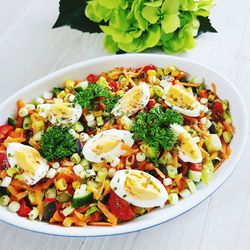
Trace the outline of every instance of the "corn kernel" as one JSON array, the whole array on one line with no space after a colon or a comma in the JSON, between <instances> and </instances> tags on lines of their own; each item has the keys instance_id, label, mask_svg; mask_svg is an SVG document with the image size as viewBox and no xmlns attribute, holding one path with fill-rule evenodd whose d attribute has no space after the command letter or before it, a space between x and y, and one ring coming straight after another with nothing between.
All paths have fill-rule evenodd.
<instances>
[{"instance_id":1,"label":"corn kernel","mask_svg":"<svg viewBox=\"0 0 250 250\"><path fill-rule=\"evenodd\" d=\"M58 95L57 97L61 99L62 99L66 96L66 92L65 91L61 91Z\"/></svg>"},{"instance_id":2,"label":"corn kernel","mask_svg":"<svg viewBox=\"0 0 250 250\"><path fill-rule=\"evenodd\" d=\"M79 189L81 185L81 182L79 181L75 181L72 183L72 187L75 189Z\"/></svg>"},{"instance_id":3,"label":"corn kernel","mask_svg":"<svg viewBox=\"0 0 250 250\"><path fill-rule=\"evenodd\" d=\"M153 88L150 88L150 97L151 99L154 95L155 94Z\"/></svg>"},{"instance_id":4,"label":"corn kernel","mask_svg":"<svg viewBox=\"0 0 250 250\"><path fill-rule=\"evenodd\" d=\"M71 80L66 80L65 83L65 87L71 89L73 89L75 85L75 81Z\"/></svg>"},{"instance_id":5,"label":"corn kernel","mask_svg":"<svg viewBox=\"0 0 250 250\"><path fill-rule=\"evenodd\" d=\"M116 92L117 95L122 96L124 95L124 91L122 90L120 90Z\"/></svg>"},{"instance_id":6,"label":"corn kernel","mask_svg":"<svg viewBox=\"0 0 250 250\"><path fill-rule=\"evenodd\" d=\"M171 75L175 77L178 76L180 72L178 72L180 71L176 69L172 71L171 74Z\"/></svg>"},{"instance_id":7,"label":"corn kernel","mask_svg":"<svg viewBox=\"0 0 250 250\"><path fill-rule=\"evenodd\" d=\"M57 189L61 191L66 190L67 186L67 183L65 179L61 178L55 182L55 185Z\"/></svg>"},{"instance_id":8,"label":"corn kernel","mask_svg":"<svg viewBox=\"0 0 250 250\"><path fill-rule=\"evenodd\" d=\"M147 73L148 76L155 76L156 75L156 71L154 70L148 70Z\"/></svg>"}]
</instances>

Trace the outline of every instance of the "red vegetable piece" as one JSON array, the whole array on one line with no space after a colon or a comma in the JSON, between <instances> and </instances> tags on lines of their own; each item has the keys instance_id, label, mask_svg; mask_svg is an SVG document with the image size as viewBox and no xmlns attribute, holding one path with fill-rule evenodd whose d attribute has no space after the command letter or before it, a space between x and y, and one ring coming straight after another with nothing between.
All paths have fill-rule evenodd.
<instances>
[{"instance_id":1,"label":"red vegetable piece","mask_svg":"<svg viewBox=\"0 0 250 250\"><path fill-rule=\"evenodd\" d=\"M154 65L148 65L144 67L143 72L147 73L148 70L155 70L156 69Z\"/></svg>"},{"instance_id":2,"label":"red vegetable piece","mask_svg":"<svg viewBox=\"0 0 250 250\"><path fill-rule=\"evenodd\" d=\"M190 166L190 170L200 172L202 171L202 163L191 163Z\"/></svg>"},{"instance_id":3,"label":"red vegetable piece","mask_svg":"<svg viewBox=\"0 0 250 250\"><path fill-rule=\"evenodd\" d=\"M86 79L87 79L88 82L92 83L96 83L99 79L96 75L92 74L89 74Z\"/></svg>"},{"instance_id":4,"label":"red vegetable piece","mask_svg":"<svg viewBox=\"0 0 250 250\"><path fill-rule=\"evenodd\" d=\"M109 200L110 209L113 214L119 219L126 220L131 220L135 215L135 214L132 209L129 203L124 200L118 196L113 192L111 192Z\"/></svg>"},{"instance_id":5,"label":"red vegetable piece","mask_svg":"<svg viewBox=\"0 0 250 250\"><path fill-rule=\"evenodd\" d=\"M154 107L156 103L157 102L153 99L150 99L147 105L147 108L150 109Z\"/></svg>"},{"instance_id":6,"label":"red vegetable piece","mask_svg":"<svg viewBox=\"0 0 250 250\"><path fill-rule=\"evenodd\" d=\"M14 127L6 124L7 125L4 125L0 126L0 141L1 141L7 138L7 137L10 133L10 132L14 131Z\"/></svg>"},{"instance_id":7,"label":"red vegetable piece","mask_svg":"<svg viewBox=\"0 0 250 250\"><path fill-rule=\"evenodd\" d=\"M212 109L212 119L217 122L220 121L224 120L223 119L223 107L222 102L218 99L216 99L213 104Z\"/></svg>"},{"instance_id":8,"label":"red vegetable piece","mask_svg":"<svg viewBox=\"0 0 250 250\"><path fill-rule=\"evenodd\" d=\"M27 205L24 199L23 198L20 202L20 208L18 212L16 213L20 216L23 217L27 217L30 212L31 212L31 210Z\"/></svg>"},{"instance_id":9,"label":"red vegetable piece","mask_svg":"<svg viewBox=\"0 0 250 250\"><path fill-rule=\"evenodd\" d=\"M7 155L4 153L0 153L0 171L9 167L9 164L7 159Z\"/></svg>"},{"instance_id":10,"label":"red vegetable piece","mask_svg":"<svg viewBox=\"0 0 250 250\"><path fill-rule=\"evenodd\" d=\"M119 88L118 83L112 80L112 81L109 82L109 86L111 87L112 91L117 92Z\"/></svg>"},{"instance_id":11,"label":"red vegetable piece","mask_svg":"<svg viewBox=\"0 0 250 250\"><path fill-rule=\"evenodd\" d=\"M53 202L57 201L56 200L55 198L46 198L45 197L44 202L48 203Z\"/></svg>"}]
</instances>

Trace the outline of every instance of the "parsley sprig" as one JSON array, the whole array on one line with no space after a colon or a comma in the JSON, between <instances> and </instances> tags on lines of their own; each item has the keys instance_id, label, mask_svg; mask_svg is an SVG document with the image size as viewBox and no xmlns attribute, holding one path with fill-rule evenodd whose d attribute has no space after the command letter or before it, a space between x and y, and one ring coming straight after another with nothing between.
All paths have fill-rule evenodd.
<instances>
[{"instance_id":1,"label":"parsley sprig","mask_svg":"<svg viewBox=\"0 0 250 250\"><path fill-rule=\"evenodd\" d=\"M170 127L171 124L183 124L183 117L178 113L172 110L168 109L164 110L162 107L156 106L151 109L148 113L144 112L139 113L136 118L134 123L133 123L131 131L134 135L135 139L143 141L150 146L156 148L154 149L159 150L162 148L168 151L172 149L176 142L176 139Z\"/></svg>"},{"instance_id":2,"label":"parsley sprig","mask_svg":"<svg viewBox=\"0 0 250 250\"><path fill-rule=\"evenodd\" d=\"M87 88L84 90L79 90L75 96L74 102L75 104L79 104L82 108L87 108L91 110L95 110L98 103L98 102L102 102L105 106L106 112L110 112L118 101L120 96L116 95L112 95L110 91L106 88L98 84L89 84ZM103 97L103 100L98 100L98 97Z\"/></svg>"}]
</instances>

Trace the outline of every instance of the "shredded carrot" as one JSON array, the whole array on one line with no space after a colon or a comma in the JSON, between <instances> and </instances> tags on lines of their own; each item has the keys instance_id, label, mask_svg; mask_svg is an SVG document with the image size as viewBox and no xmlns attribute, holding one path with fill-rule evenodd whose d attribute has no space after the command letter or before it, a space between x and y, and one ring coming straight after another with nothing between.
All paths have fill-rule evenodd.
<instances>
[{"instance_id":1,"label":"shredded carrot","mask_svg":"<svg viewBox=\"0 0 250 250\"><path fill-rule=\"evenodd\" d=\"M37 204L37 206L39 213L39 219L41 220L43 215L43 211L44 209L42 199L43 201L43 195L44 195L41 189L42 188L37 188L35 191L36 200Z\"/></svg>"},{"instance_id":2,"label":"shredded carrot","mask_svg":"<svg viewBox=\"0 0 250 250\"><path fill-rule=\"evenodd\" d=\"M216 85L215 83L212 83L212 92L216 95L217 90Z\"/></svg>"},{"instance_id":3,"label":"shredded carrot","mask_svg":"<svg viewBox=\"0 0 250 250\"><path fill-rule=\"evenodd\" d=\"M17 106L18 110L24 107L25 106L25 102L21 99L18 99L17 104Z\"/></svg>"},{"instance_id":4,"label":"shredded carrot","mask_svg":"<svg viewBox=\"0 0 250 250\"><path fill-rule=\"evenodd\" d=\"M49 179L42 185L41 189L43 190L47 190L45 189L49 188L49 186L55 181L53 179Z\"/></svg>"},{"instance_id":5,"label":"shredded carrot","mask_svg":"<svg viewBox=\"0 0 250 250\"><path fill-rule=\"evenodd\" d=\"M232 124L230 124L225 122L223 123L224 129L233 134L235 131L235 129Z\"/></svg>"},{"instance_id":6,"label":"shredded carrot","mask_svg":"<svg viewBox=\"0 0 250 250\"><path fill-rule=\"evenodd\" d=\"M130 155L138 152L140 150L138 149L134 149L130 147L124 143L121 144L121 149L127 152L125 153L127 154L122 154L125 155Z\"/></svg>"},{"instance_id":7,"label":"shredded carrot","mask_svg":"<svg viewBox=\"0 0 250 250\"><path fill-rule=\"evenodd\" d=\"M7 188L10 193L14 196L17 196L18 192L12 185L9 185Z\"/></svg>"},{"instance_id":8,"label":"shredded carrot","mask_svg":"<svg viewBox=\"0 0 250 250\"><path fill-rule=\"evenodd\" d=\"M16 195L17 200L19 201L28 195L28 191L23 191L25 192L21 192Z\"/></svg>"},{"instance_id":9,"label":"shredded carrot","mask_svg":"<svg viewBox=\"0 0 250 250\"><path fill-rule=\"evenodd\" d=\"M25 141L27 139L23 138L13 138L9 136L8 136L6 140L5 140L3 144L5 144L3 145L7 147L9 143L17 142L21 143Z\"/></svg>"},{"instance_id":10,"label":"shredded carrot","mask_svg":"<svg viewBox=\"0 0 250 250\"><path fill-rule=\"evenodd\" d=\"M16 125L17 128L23 127L22 126L24 118L18 115Z\"/></svg>"},{"instance_id":11,"label":"shredded carrot","mask_svg":"<svg viewBox=\"0 0 250 250\"><path fill-rule=\"evenodd\" d=\"M97 206L98 204L98 207L103 213L107 218L108 222L110 222L113 226L117 225L118 220L117 219L107 208L104 204L99 201L98 200Z\"/></svg>"},{"instance_id":12,"label":"shredded carrot","mask_svg":"<svg viewBox=\"0 0 250 250\"><path fill-rule=\"evenodd\" d=\"M154 169L160 177L164 179L165 177L165 176L159 168L155 167Z\"/></svg>"},{"instance_id":13,"label":"shredded carrot","mask_svg":"<svg viewBox=\"0 0 250 250\"><path fill-rule=\"evenodd\" d=\"M189 82L191 83L188 83L180 82L181 85L188 87L197 87L201 86L201 84L193 83Z\"/></svg>"},{"instance_id":14,"label":"shredded carrot","mask_svg":"<svg viewBox=\"0 0 250 250\"><path fill-rule=\"evenodd\" d=\"M111 223L107 222L91 222L89 223L88 224L88 225L97 226L113 226Z\"/></svg>"},{"instance_id":15,"label":"shredded carrot","mask_svg":"<svg viewBox=\"0 0 250 250\"><path fill-rule=\"evenodd\" d=\"M61 222L65 219L58 213L60 212L56 211L55 212L53 216L50 220L50 223L54 223Z\"/></svg>"},{"instance_id":16,"label":"shredded carrot","mask_svg":"<svg viewBox=\"0 0 250 250\"><path fill-rule=\"evenodd\" d=\"M11 183L11 185L15 187L17 189L23 189L28 190L28 191L32 189L30 186L23 182L19 180L15 179L13 179Z\"/></svg>"},{"instance_id":17,"label":"shredded carrot","mask_svg":"<svg viewBox=\"0 0 250 250\"><path fill-rule=\"evenodd\" d=\"M214 172L221 166L224 161L225 160L221 160L220 162L216 164L214 168Z\"/></svg>"}]
</instances>

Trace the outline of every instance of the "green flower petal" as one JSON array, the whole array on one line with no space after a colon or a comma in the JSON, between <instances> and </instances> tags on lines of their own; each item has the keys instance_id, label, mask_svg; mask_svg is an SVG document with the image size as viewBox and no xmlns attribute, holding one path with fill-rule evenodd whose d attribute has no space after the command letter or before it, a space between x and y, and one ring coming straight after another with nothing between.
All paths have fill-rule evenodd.
<instances>
[{"instance_id":1,"label":"green flower petal","mask_svg":"<svg viewBox=\"0 0 250 250\"><path fill-rule=\"evenodd\" d=\"M86 6L85 11L85 15L91 20L98 23L102 21L102 20L106 21L109 20L109 19L111 15L111 10L109 10L104 7L100 5L99 5L97 1L92 1Z\"/></svg>"},{"instance_id":2,"label":"green flower petal","mask_svg":"<svg viewBox=\"0 0 250 250\"><path fill-rule=\"evenodd\" d=\"M174 14L172 15L165 15L162 21L161 22L163 31L166 33L170 33L175 31L176 29L180 27L180 20L178 16Z\"/></svg>"},{"instance_id":3,"label":"green flower petal","mask_svg":"<svg viewBox=\"0 0 250 250\"><path fill-rule=\"evenodd\" d=\"M170 14L174 14L178 13L179 9L179 4L180 6L179 0L165 0L162 5L162 12L165 13Z\"/></svg>"},{"instance_id":4,"label":"green flower petal","mask_svg":"<svg viewBox=\"0 0 250 250\"><path fill-rule=\"evenodd\" d=\"M117 43L113 40L112 36L105 35L104 38L104 46L107 50L108 51L112 53L115 53L119 51L118 43Z\"/></svg>"},{"instance_id":5,"label":"green flower petal","mask_svg":"<svg viewBox=\"0 0 250 250\"><path fill-rule=\"evenodd\" d=\"M145 3L146 6L155 7L160 7L162 4L163 0L157 0L159 1L149 2Z\"/></svg>"},{"instance_id":6,"label":"green flower petal","mask_svg":"<svg viewBox=\"0 0 250 250\"><path fill-rule=\"evenodd\" d=\"M119 7L121 3L121 1L117 0L98 0L100 5L103 6L108 9L115 9Z\"/></svg>"},{"instance_id":7,"label":"green flower petal","mask_svg":"<svg viewBox=\"0 0 250 250\"><path fill-rule=\"evenodd\" d=\"M158 8L156 7L145 6L142 10L142 15L148 22L152 24L156 23L159 18L160 12Z\"/></svg>"}]
</instances>

